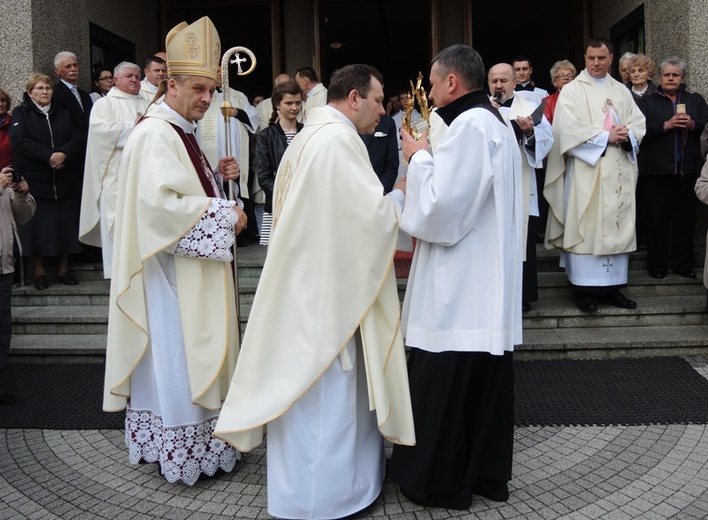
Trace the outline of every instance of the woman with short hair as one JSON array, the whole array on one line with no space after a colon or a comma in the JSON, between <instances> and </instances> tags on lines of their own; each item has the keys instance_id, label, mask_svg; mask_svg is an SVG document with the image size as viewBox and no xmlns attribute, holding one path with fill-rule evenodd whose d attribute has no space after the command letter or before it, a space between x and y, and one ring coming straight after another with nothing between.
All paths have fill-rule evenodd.
<instances>
[{"instance_id":1,"label":"woman with short hair","mask_svg":"<svg viewBox=\"0 0 708 520\"><path fill-rule=\"evenodd\" d=\"M58 256L56 277L58 281L67 285L75 285L79 283L68 270L68 255L83 251L78 236L83 167L81 156L83 147L81 137L72 123L70 113L65 108L52 105L53 86L51 78L43 74L33 73L27 83L22 104L13 111L13 124L9 132L14 154L13 163L14 170L23 176L31 186L36 203L36 214L29 223L18 228L25 256L33 256L35 275L35 289L45 290L48 286L44 263L44 256Z\"/></svg>"}]
</instances>

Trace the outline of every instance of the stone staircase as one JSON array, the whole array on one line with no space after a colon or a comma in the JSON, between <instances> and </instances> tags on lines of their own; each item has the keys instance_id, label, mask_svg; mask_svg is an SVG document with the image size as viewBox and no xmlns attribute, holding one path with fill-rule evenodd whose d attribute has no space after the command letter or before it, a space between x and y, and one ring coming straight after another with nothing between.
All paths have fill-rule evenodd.
<instances>
[{"instance_id":1,"label":"stone staircase","mask_svg":"<svg viewBox=\"0 0 708 520\"><path fill-rule=\"evenodd\" d=\"M567 357L582 358L693 354L705 354L708 350L708 315L706 311L706 292L700 279L689 280L670 273L664 280L655 280L646 273L645 252L631 254L629 284L624 294L638 302L638 309L625 310L601 304L597 313L585 314L576 309L565 275L558 267L558 254L538 247L539 299L524 316L524 344L517 348L517 358L538 359ZM12 297L13 313L13 336L11 356L14 361L32 360L76 362L80 359L97 360L104 356L108 309L109 281L103 280L101 264L74 263L71 270L80 281L79 286L64 286L53 281L49 275L50 287L40 293L31 284L14 289ZM247 320L265 256L265 248L254 245L239 250L239 280L241 295L242 327ZM398 279L398 287L402 299L405 290L406 279ZM30 272L27 278L30 283L33 278Z\"/></svg>"}]
</instances>

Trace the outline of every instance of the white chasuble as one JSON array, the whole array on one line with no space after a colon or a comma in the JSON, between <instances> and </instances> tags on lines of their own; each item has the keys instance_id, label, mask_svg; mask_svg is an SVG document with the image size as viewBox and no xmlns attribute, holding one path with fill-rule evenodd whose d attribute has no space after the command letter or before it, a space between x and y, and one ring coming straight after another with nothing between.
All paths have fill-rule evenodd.
<instances>
[{"instance_id":1,"label":"white chasuble","mask_svg":"<svg viewBox=\"0 0 708 520\"><path fill-rule=\"evenodd\" d=\"M111 277L113 234L113 226L115 218L118 175L124 145L139 116L145 111L147 104L140 96L127 94L114 87L93 105L90 118L81 206L79 236L80 242L97 247L102 247L104 274L105 279Z\"/></svg>"},{"instance_id":2,"label":"white chasuble","mask_svg":"<svg viewBox=\"0 0 708 520\"><path fill-rule=\"evenodd\" d=\"M636 249L635 228L635 191L637 176L636 154L645 130L645 120L627 88L610 77L598 81L583 70L576 79L564 87L558 99L553 125L555 142L548 158L544 194L550 206L546 235L546 246L559 248L572 253L603 256L630 252ZM630 129L630 145L628 150L616 145L602 146L607 143L610 126L625 124ZM567 182L568 171L572 171L572 182Z\"/></svg>"},{"instance_id":3,"label":"white chasuble","mask_svg":"<svg viewBox=\"0 0 708 520\"><path fill-rule=\"evenodd\" d=\"M285 152L276 177L273 222L268 253L253 305L238 364L215 434L246 452L262 443L265 425L281 416L305 395L329 368L336 365L346 346L357 330L361 333L370 411L374 409L380 434L396 443L414 444L414 434L403 343L399 327L400 306L397 295L393 262L398 236L397 196L403 195L397 190L384 197L362 140L349 120L331 107L313 109L303 130L299 132Z\"/></svg>"}]
</instances>

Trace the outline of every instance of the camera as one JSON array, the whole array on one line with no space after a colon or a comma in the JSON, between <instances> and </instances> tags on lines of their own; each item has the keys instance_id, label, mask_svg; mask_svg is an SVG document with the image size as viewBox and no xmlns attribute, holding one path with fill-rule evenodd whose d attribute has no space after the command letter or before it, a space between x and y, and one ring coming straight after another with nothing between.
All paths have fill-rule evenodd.
<instances>
[{"instance_id":1,"label":"camera","mask_svg":"<svg viewBox=\"0 0 708 520\"><path fill-rule=\"evenodd\" d=\"M12 174L12 183L14 184L18 183L23 179L23 175L17 170L13 169Z\"/></svg>"}]
</instances>

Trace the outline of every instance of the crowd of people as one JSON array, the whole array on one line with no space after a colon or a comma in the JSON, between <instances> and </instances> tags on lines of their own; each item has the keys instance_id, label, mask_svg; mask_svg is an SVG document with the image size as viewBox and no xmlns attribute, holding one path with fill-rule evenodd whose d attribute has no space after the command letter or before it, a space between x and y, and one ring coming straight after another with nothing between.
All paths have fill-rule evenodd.
<instances>
[{"instance_id":1,"label":"crowd of people","mask_svg":"<svg viewBox=\"0 0 708 520\"><path fill-rule=\"evenodd\" d=\"M631 310L638 305L619 291L628 283L628 258L640 239L646 246L649 275L662 279L669 272L695 279L693 252L696 197L708 204L708 170L703 164L708 146L708 107L702 96L685 90L686 62L667 58L658 67L645 55L622 56L620 82L610 76L614 53L608 39L591 37L585 48L585 68L579 72L569 60L558 60L551 69L552 95L534 83L532 62L526 55L486 68L480 55L468 45L452 45L435 56L428 76L434 109L422 135L404 125L428 115L427 106L414 109L410 90L385 99L383 75L370 65L352 64L335 71L326 88L310 66L276 77L271 97L251 103L243 93L221 84L219 34L206 16L189 25L183 21L168 33L164 51L148 58L143 68L129 61L93 71L91 96L77 87L79 68L75 54L61 51L53 63L59 82L37 72L29 77L22 102L10 113L10 97L0 88L0 370L4 369L10 342L10 297L16 253L33 258L36 290L45 290L52 279L71 286L79 282L69 271L68 257L86 245L102 249L105 278L111 279L103 408L126 413L125 440L131 463L157 463L168 482L193 483L234 469L242 454L262 444L267 429L268 511L279 518L340 518L360 512L376 501L387 473L410 501L429 507L469 508L475 495L501 502L508 500L513 450L513 351L522 341L522 315L537 298L535 242L542 229L546 246L558 249L580 311L593 313L601 302ZM238 236L250 227L269 250L242 340L232 262ZM393 260L396 250L413 248L414 255L403 306L399 302ZM46 275L47 256L58 257L55 277ZM395 443L388 467L383 439ZM0 387L0 405L15 400Z\"/></svg>"}]
</instances>

